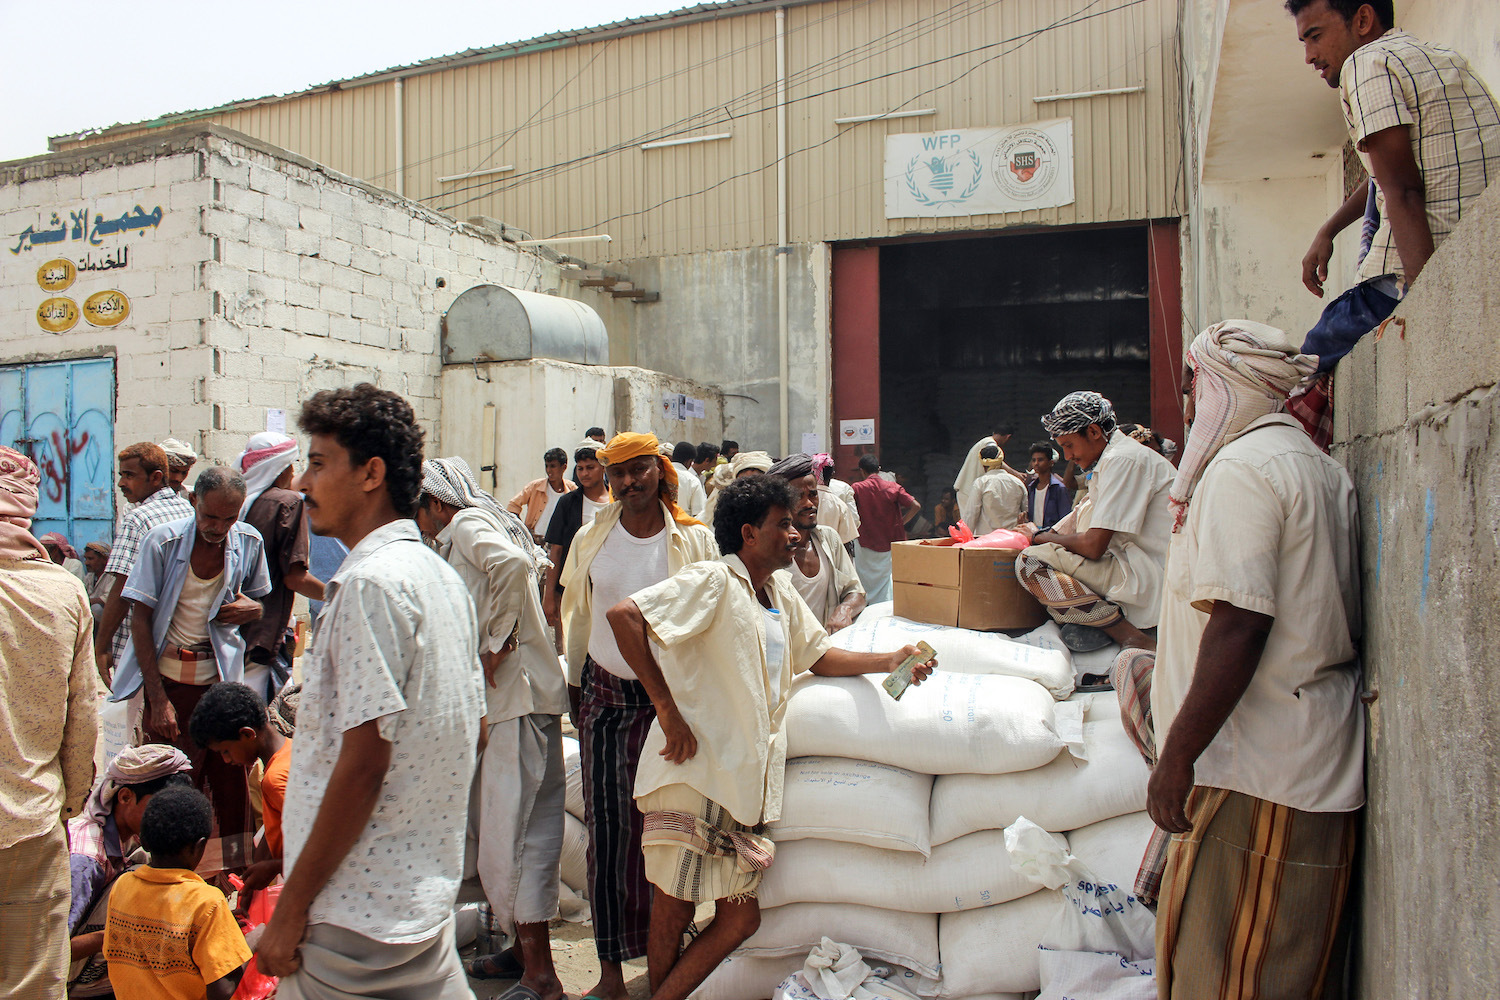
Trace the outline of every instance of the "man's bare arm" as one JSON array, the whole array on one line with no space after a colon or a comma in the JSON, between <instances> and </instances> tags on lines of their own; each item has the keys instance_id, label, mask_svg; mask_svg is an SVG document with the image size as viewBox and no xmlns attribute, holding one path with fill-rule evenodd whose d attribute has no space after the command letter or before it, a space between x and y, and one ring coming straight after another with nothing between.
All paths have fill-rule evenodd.
<instances>
[{"instance_id":1,"label":"man's bare arm","mask_svg":"<svg viewBox=\"0 0 1500 1000\"><path fill-rule=\"evenodd\" d=\"M321 601L325 599L325 583L312 575L306 563L296 563L283 577L283 583L291 590L311 600Z\"/></svg>"},{"instance_id":2,"label":"man's bare arm","mask_svg":"<svg viewBox=\"0 0 1500 1000\"><path fill-rule=\"evenodd\" d=\"M696 755L697 741L676 705L669 687L650 648L647 622L636 603L627 598L609 610L606 614L622 657L634 672L655 706L667 743L660 754L673 763L683 763Z\"/></svg>"},{"instance_id":3,"label":"man's bare arm","mask_svg":"<svg viewBox=\"0 0 1500 1000\"><path fill-rule=\"evenodd\" d=\"M1033 544L1052 542L1089 560L1097 560L1103 557L1108 548L1114 534L1113 530L1101 528L1091 528L1083 533L1061 533L1054 531L1036 532L1031 539Z\"/></svg>"},{"instance_id":4,"label":"man's bare arm","mask_svg":"<svg viewBox=\"0 0 1500 1000\"><path fill-rule=\"evenodd\" d=\"M896 668L909 656L919 653L918 646L909 645L890 653L856 652L832 647L812 666L811 671L815 675L832 677L851 676L873 673L889 673ZM913 683L918 684L930 674L937 664L935 658L913 669Z\"/></svg>"},{"instance_id":5,"label":"man's bare arm","mask_svg":"<svg viewBox=\"0 0 1500 1000\"><path fill-rule=\"evenodd\" d=\"M1384 129L1367 137L1362 145L1369 156L1375 179L1384 195L1384 212L1389 221L1408 287L1416 279L1434 250L1434 241L1428 224L1425 206L1425 183L1412 151L1408 126L1402 125Z\"/></svg>"},{"instance_id":6,"label":"man's bare arm","mask_svg":"<svg viewBox=\"0 0 1500 1000\"><path fill-rule=\"evenodd\" d=\"M367 825L377 803L391 759L392 744L379 735L379 720L371 720L343 733L340 751L303 850L285 882L275 910L258 945L259 969L269 975L284 976L293 973L301 962L295 953L302 940L311 903L345 859Z\"/></svg>"},{"instance_id":7,"label":"man's bare arm","mask_svg":"<svg viewBox=\"0 0 1500 1000\"><path fill-rule=\"evenodd\" d=\"M1148 785L1148 812L1160 829L1179 834L1192 829L1183 809L1194 782L1194 764L1222 727L1249 686L1259 663L1273 619L1263 614L1242 609L1223 601L1217 601L1202 635L1192 680L1182 705L1170 729Z\"/></svg>"},{"instance_id":8,"label":"man's bare arm","mask_svg":"<svg viewBox=\"0 0 1500 1000\"><path fill-rule=\"evenodd\" d=\"M100 673L105 685L109 684L110 679L106 672L106 665L113 667L110 652L114 635L129 613L129 602L122 596L127 577L119 574L110 574L114 580L100 617L99 629L96 639L96 659L100 665Z\"/></svg>"},{"instance_id":9,"label":"man's bare arm","mask_svg":"<svg viewBox=\"0 0 1500 1000\"><path fill-rule=\"evenodd\" d=\"M826 630L831 633L852 625L854 621L865 608L867 603L866 595L859 591L854 591L843 599L825 625Z\"/></svg>"},{"instance_id":10,"label":"man's bare arm","mask_svg":"<svg viewBox=\"0 0 1500 1000\"><path fill-rule=\"evenodd\" d=\"M180 733L175 709L167 698L161 676L156 651L154 635L154 610L144 603L131 601L131 639L142 678L142 689L145 701L145 720L149 729L159 737L174 741Z\"/></svg>"},{"instance_id":11,"label":"man's bare arm","mask_svg":"<svg viewBox=\"0 0 1500 1000\"><path fill-rule=\"evenodd\" d=\"M1351 224L1363 216L1368 194L1368 180L1358 186L1345 202L1318 230L1310 247L1302 262L1302 281L1308 290L1319 297L1323 296L1328 267L1334 248L1333 242L1335 237Z\"/></svg>"}]
</instances>

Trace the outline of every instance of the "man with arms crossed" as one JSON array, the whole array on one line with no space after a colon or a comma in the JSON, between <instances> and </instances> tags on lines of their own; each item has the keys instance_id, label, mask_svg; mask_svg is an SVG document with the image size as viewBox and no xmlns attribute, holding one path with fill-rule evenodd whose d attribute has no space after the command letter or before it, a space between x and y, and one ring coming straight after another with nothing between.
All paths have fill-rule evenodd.
<instances>
[{"instance_id":1,"label":"man with arms crossed","mask_svg":"<svg viewBox=\"0 0 1500 1000\"><path fill-rule=\"evenodd\" d=\"M298 426L312 437L302 487L313 531L338 538L351 550L329 582L318 632L308 653L283 819L286 883L257 949L260 971L280 977L280 1000L339 1000L350 997L413 997L472 1000L454 942L453 907L462 876L468 803L484 708L483 679L476 657L474 606L459 575L423 542L413 518L420 489L423 433L405 399L367 384L316 393L303 407Z\"/></svg>"},{"instance_id":2,"label":"man with arms crossed","mask_svg":"<svg viewBox=\"0 0 1500 1000\"><path fill-rule=\"evenodd\" d=\"M605 613L628 595L660 582L690 563L718 558L718 550L708 529L676 506L675 467L658 453L658 440L651 434L623 433L600 452L616 502L598 512L592 523L577 534L563 572L563 609L570 685L579 688L573 717L579 733L585 821L589 834L589 893L601 978L588 995L601 1000L626 1000L622 963L646 954L652 901L641 854L642 818L632 795L642 749L655 714L650 697L619 649Z\"/></svg>"},{"instance_id":3,"label":"man with arms crossed","mask_svg":"<svg viewBox=\"0 0 1500 1000\"><path fill-rule=\"evenodd\" d=\"M1284 409L1286 392L1317 363L1281 330L1237 319L1209 328L1194 341L1187 353L1190 433L1171 495L1176 517L1152 695L1157 732L1166 733L1148 787L1148 811L1158 827L1172 834L1161 890L1157 927L1157 981L1162 999L1320 996L1350 876L1364 791L1364 719L1354 641L1361 630L1356 495L1346 470L1316 447Z\"/></svg>"},{"instance_id":4,"label":"man with arms crossed","mask_svg":"<svg viewBox=\"0 0 1500 1000\"><path fill-rule=\"evenodd\" d=\"M608 618L620 650L649 693L657 712L642 757L634 795L646 818L643 845L647 877L655 885L648 964L653 1000L683 1000L759 926L758 886L775 853L764 827L780 817L786 749L784 726L787 697L796 678L808 671L828 677L890 672L918 648L912 645L887 655L838 650L780 570L790 567L797 531L792 522L793 493L782 478L768 475L734 482L724 489L713 529L724 559L694 563L664 582L635 593L610 610ZM715 900L714 920L684 951L680 943L697 905ZM924 678L935 664L928 662L914 670L914 683Z\"/></svg>"}]
</instances>

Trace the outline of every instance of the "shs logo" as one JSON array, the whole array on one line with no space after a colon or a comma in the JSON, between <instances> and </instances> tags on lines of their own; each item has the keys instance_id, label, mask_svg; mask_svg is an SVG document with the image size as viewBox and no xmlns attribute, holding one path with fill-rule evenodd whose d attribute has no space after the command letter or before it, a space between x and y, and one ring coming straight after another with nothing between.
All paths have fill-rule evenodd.
<instances>
[{"instance_id":1,"label":"shs logo","mask_svg":"<svg viewBox=\"0 0 1500 1000\"><path fill-rule=\"evenodd\" d=\"M995 147L991 168L994 181L1009 197L1019 201L1031 201L1039 198L1053 187L1059 175L1060 154L1052 139L1043 131L1023 127L1012 132Z\"/></svg>"}]
</instances>

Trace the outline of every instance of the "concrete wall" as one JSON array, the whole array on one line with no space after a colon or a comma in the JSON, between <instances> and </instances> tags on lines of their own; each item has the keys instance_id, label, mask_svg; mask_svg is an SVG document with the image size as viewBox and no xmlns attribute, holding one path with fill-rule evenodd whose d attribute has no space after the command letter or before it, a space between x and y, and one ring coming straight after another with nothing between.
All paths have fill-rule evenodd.
<instances>
[{"instance_id":1,"label":"concrete wall","mask_svg":"<svg viewBox=\"0 0 1500 1000\"><path fill-rule=\"evenodd\" d=\"M715 385L725 393L725 435L749 449L780 452L778 316L775 247L631 260L609 270L661 295L660 302L636 304L564 279L560 291L598 309L611 333L611 363L637 366ZM831 256L827 243L795 245L788 256L789 452L800 451L803 432L820 434L825 450L830 439L831 333L829 299Z\"/></svg>"},{"instance_id":2,"label":"concrete wall","mask_svg":"<svg viewBox=\"0 0 1500 1000\"><path fill-rule=\"evenodd\" d=\"M1363 534L1366 686L1378 695L1369 710L1368 805L1361 879L1358 966L1359 995L1370 998L1482 996L1500 982L1500 899L1486 874L1500 855L1500 736L1495 722L1500 704L1495 678L1500 636L1500 349L1500 186L1493 185L1460 228L1434 255L1395 315L1405 321L1405 338L1393 323L1379 342L1368 336L1336 370L1336 456L1345 463L1358 486Z\"/></svg>"},{"instance_id":3,"label":"concrete wall","mask_svg":"<svg viewBox=\"0 0 1500 1000\"><path fill-rule=\"evenodd\" d=\"M266 427L268 409L285 409L291 423L302 400L321 389L369 380L407 396L430 435L429 448L440 448L438 334L441 314L459 293L480 282L530 289L556 283L556 267L481 230L227 130L182 130L154 141L129 140L83 153L58 154L0 167L0 226L8 235L51 226L49 214L85 208L110 220L138 204L163 211L159 225L105 237L98 248L72 239L0 255L0 317L8 324L0 364L63 357L115 355L118 367L117 441L156 440L169 434L187 440L212 460L229 461L241 451L246 437ZM101 257L129 246L127 268L81 272L75 297L103 287L117 288L131 297L130 317L110 330L80 322L63 335L39 329L37 267L52 256Z\"/></svg>"},{"instance_id":4,"label":"concrete wall","mask_svg":"<svg viewBox=\"0 0 1500 1000\"><path fill-rule=\"evenodd\" d=\"M589 426L603 426L609 434L625 431L654 432L662 441L719 441L723 432L723 397L718 391L691 381L631 367L584 366L549 360L482 363L476 366L448 365L441 374L443 402L442 439L447 443L443 451L429 454L459 455L467 461L484 487L505 502L529 481L543 475L543 453L553 447L562 447L571 458ZM686 420L670 419L663 411L662 396L674 392L705 401L705 417Z\"/></svg>"}]
</instances>

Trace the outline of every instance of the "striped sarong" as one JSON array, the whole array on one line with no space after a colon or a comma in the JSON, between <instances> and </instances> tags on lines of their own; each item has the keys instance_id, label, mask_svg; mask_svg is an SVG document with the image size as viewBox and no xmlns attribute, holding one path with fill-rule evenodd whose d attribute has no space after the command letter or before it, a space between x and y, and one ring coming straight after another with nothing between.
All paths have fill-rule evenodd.
<instances>
[{"instance_id":1,"label":"striped sarong","mask_svg":"<svg viewBox=\"0 0 1500 1000\"><path fill-rule=\"evenodd\" d=\"M1073 624L1102 628L1106 628L1125 620L1122 610L1073 577L1061 572L1035 556L1023 552L1015 561L1017 580L1045 607L1052 618L1060 624Z\"/></svg>"},{"instance_id":2,"label":"striped sarong","mask_svg":"<svg viewBox=\"0 0 1500 1000\"><path fill-rule=\"evenodd\" d=\"M646 954L653 892L645 873L642 849L643 817L633 798L638 762L656 712L642 684L613 675L588 658L582 672L579 716L575 721L578 730L586 826L590 840L587 854L589 893L598 959L607 962L625 962Z\"/></svg>"},{"instance_id":3,"label":"striped sarong","mask_svg":"<svg viewBox=\"0 0 1500 1000\"><path fill-rule=\"evenodd\" d=\"M721 899L737 902L754 897L765 871L774 860L775 846L763 833L763 827L748 827L735 820L725 809L686 784L672 784L643 795L637 802L644 815L643 848L648 879L669 896L695 903Z\"/></svg>"},{"instance_id":4,"label":"striped sarong","mask_svg":"<svg viewBox=\"0 0 1500 1000\"><path fill-rule=\"evenodd\" d=\"M1156 651L1128 647L1119 653L1111 670L1110 678L1119 700L1122 722L1126 731L1149 767L1155 767L1157 756L1151 702L1151 693ZM1159 897L1160 887L1170 835L1159 828L1153 828L1135 883L1135 896L1148 905L1155 905Z\"/></svg>"},{"instance_id":5,"label":"striped sarong","mask_svg":"<svg viewBox=\"0 0 1500 1000\"><path fill-rule=\"evenodd\" d=\"M1171 838L1157 924L1157 976L1160 1000L1209 1000L1248 997L1317 997L1320 993L1336 938L1349 881L1356 844L1358 813L1310 813L1229 790L1198 786L1189 795L1185 812L1194 829Z\"/></svg>"}]
</instances>

